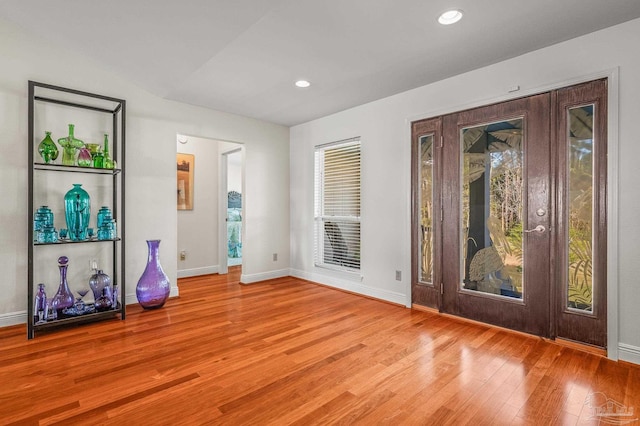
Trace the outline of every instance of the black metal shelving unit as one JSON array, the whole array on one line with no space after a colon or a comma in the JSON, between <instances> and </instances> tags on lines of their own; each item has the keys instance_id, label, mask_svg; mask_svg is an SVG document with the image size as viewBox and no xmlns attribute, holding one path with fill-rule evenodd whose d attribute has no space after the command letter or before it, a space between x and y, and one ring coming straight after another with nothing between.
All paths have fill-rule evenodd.
<instances>
[{"instance_id":1,"label":"black metal shelving unit","mask_svg":"<svg viewBox=\"0 0 640 426\"><path fill-rule=\"evenodd\" d=\"M27 336L30 340L35 337L36 331L74 324L98 321L119 316L121 320L125 319L126 296L125 275L125 172L125 146L126 104L125 100L33 81L28 81L28 160L29 164L28 185L28 240L28 283ZM112 244L111 252L113 268L112 283L119 285L120 305L113 309L38 323L34 318L34 300L36 283L34 281L34 251L39 250L51 250L68 244ZM112 213L117 222L118 237L110 240L60 241L53 243L39 243L34 240L34 191L35 180L33 176L37 173L77 173L99 175L106 175L106 180L111 176ZM112 122L112 156L119 166L115 169L98 169L36 162L35 153L39 140L35 139L36 104L45 103L68 108L76 108L110 115Z\"/></svg>"}]
</instances>

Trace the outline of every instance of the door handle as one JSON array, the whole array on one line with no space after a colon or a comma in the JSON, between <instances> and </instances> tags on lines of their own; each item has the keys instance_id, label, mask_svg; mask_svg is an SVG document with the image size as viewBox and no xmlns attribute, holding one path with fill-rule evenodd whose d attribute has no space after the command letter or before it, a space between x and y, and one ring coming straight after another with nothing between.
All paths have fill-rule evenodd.
<instances>
[{"instance_id":1,"label":"door handle","mask_svg":"<svg viewBox=\"0 0 640 426\"><path fill-rule=\"evenodd\" d=\"M535 232L542 233L546 231L546 230L545 226L541 225L539 225L535 227L536 228L522 231L525 233L530 233Z\"/></svg>"}]
</instances>

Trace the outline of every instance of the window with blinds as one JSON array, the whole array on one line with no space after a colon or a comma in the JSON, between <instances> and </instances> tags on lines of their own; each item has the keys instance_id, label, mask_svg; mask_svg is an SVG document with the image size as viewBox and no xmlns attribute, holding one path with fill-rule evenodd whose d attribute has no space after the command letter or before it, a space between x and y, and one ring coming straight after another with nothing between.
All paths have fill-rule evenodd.
<instances>
[{"instance_id":1,"label":"window with blinds","mask_svg":"<svg viewBox=\"0 0 640 426\"><path fill-rule=\"evenodd\" d=\"M333 143L317 146L315 152L315 265L345 270L360 270L360 207L361 167L360 144L359 137Z\"/></svg>"}]
</instances>

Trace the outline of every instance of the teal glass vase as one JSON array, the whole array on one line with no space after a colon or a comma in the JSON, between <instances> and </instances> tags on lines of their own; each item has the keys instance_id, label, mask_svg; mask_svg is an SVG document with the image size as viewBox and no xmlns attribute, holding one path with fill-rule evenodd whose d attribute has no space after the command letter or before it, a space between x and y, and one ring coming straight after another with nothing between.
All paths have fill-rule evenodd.
<instances>
[{"instance_id":1,"label":"teal glass vase","mask_svg":"<svg viewBox=\"0 0 640 426\"><path fill-rule=\"evenodd\" d=\"M76 157L77 151L84 147L84 142L81 140L75 138L74 133L74 125L69 123L69 134L67 137L58 139L58 144L63 147L63 151L62 162L63 165L72 166L76 166Z\"/></svg>"},{"instance_id":2,"label":"teal glass vase","mask_svg":"<svg viewBox=\"0 0 640 426\"><path fill-rule=\"evenodd\" d=\"M81 184L73 184L73 188L66 193L64 198L65 204L65 215L68 232L68 236L71 241L82 241L87 239L87 233L90 217L90 199L89 195L81 186Z\"/></svg>"},{"instance_id":3,"label":"teal glass vase","mask_svg":"<svg viewBox=\"0 0 640 426\"><path fill-rule=\"evenodd\" d=\"M57 146L51 138L51 131L45 131L46 136L40 143L38 146L38 152L42 158L45 163L48 164L56 160L58 157L59 152Z\"/></svg>"}]
</instances>

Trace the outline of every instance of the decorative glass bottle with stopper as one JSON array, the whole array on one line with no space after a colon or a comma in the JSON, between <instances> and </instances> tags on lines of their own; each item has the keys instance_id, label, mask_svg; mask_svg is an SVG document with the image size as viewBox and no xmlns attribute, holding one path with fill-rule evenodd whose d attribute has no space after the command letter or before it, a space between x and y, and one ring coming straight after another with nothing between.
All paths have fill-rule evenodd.
<instances>
[{"instance_id":1,"label":"decorative glass bottle with stopper","mask_svg":"<svg viewBox=\"0 0 640 426\"><path fill-rule=\"evenodd\" d=\"M57 317L60 319L63 309L70 308L74 305L74 297L70 290L67 280L67 269L69 260L67 256L62 256L58 258L58 263L60 274L60 285L55 295L52 300L52 309L57 310Z\"/></svg>"}]
</instances>

